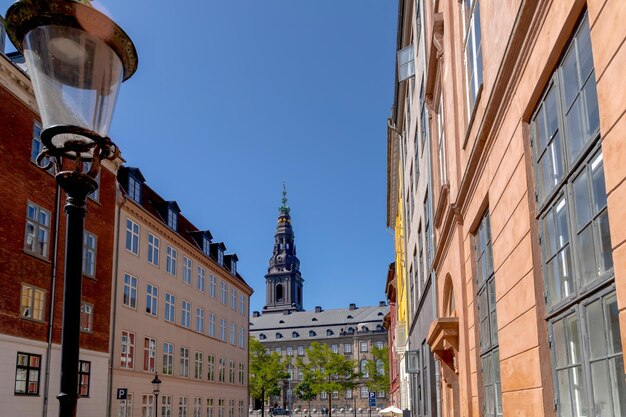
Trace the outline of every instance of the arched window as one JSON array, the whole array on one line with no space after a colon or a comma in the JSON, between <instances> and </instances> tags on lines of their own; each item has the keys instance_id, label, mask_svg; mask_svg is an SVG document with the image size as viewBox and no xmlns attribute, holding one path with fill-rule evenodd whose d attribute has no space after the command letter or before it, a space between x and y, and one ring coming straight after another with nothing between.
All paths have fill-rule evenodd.
<instances>
[{"instance_id":1,"label":"arched window","mask_svg":"<svg viewBox=\"0 0 626 417\"><path fill-rule=\"evenodd\" d=\"M362 375L363 378L368 378L369 376L369 374L367 368L368 361L365 359L360 361L360 371Z\"/></svg>"},{"instance_id":2,"label":"arched window","mask_svg":"<svg viewBox=\"0 0 626 417\"><path fill-rule=\"evenodd\" d=\"M265 335L261 333L259 336L260 341L261 340L265 340L266 339L266 335Z\"/></svg>"},{"instance_id":3,"label":"arched window","mask_svg":"<svg viewBox=\"0 0 626 417\"><path fill-rule=\"evenodd\" d=\"M353 327L349 327L347 331L347 332L352 334L353 332L354 334L354 329Z\"/></svg>"},{"instance_id":4,"label":"arched window","mask_svg":"<svg viewBox=\"0 0 626 417\"><path fill-rule=\"evenodd\" d=\"M383 376L385 372L383 360L379 359L376 362L376 369L377 375L382 376Z\"/></svg>"},{"instance_id":5,"label":"arched window","mask_svg":"<svg viewBox=\"0 0 626 417\"><path fill-rule=\"evenodd\" d=\"M376 330L379 331L384 331L384 327L381 325L377 325L377 326Z\"/></svg>"},{"instance_id":6,"label":"arched window","mask_svg":"<svg viewBox=\"0 0 626 417\"><path fill-rule=\"evenodd\" d=\"M282 339L283 337L281 333L279 332L277 332L275 336L276 336L276 339Z\"/></svg>"},{"instance_id":7,"label":"arched window","mask_svg":"<svg viewBox=\"0 0 626 417\"><path fill-rule=\"evenodd\" d=\"M299 337L299 333L295 331L293 332L292 333L292 338L297 338Z\"/></svg>"},{"instance_id":8,"label":"arched window","mask_svg":"<svg viewBox=\"0 0 626 417\"><path fill-rule=\"evenodd\" d=\"M284 300L284 293L283 286L282 284L278 284L276 287L276 301L279 302L283 302Z\"/></svg>"},{"instance_id":9,"label":"arched window","mask_svg":"<svg viewBox=\"0 0 626 417\"><path fill-rule=\"evenodd\" d=\"M315 337L316 335L315 331L311 330L309 332L309 337Z\"/></svg>"},{"instance_id":10,"label":"arched window","mask_svg":"<svg viewBox=\"0 0 626 417\"><path fill-rule=\"evenodd\" d=\"M335 333L330 329L327 329L326 334L327 332L327 336L331 336Z\"/></svg>"}]
</instances>

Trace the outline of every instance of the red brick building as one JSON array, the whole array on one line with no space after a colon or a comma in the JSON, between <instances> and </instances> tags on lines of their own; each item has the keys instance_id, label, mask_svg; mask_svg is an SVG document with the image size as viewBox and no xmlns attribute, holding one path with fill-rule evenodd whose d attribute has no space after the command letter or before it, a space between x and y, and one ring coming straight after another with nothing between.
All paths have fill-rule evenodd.
<instances>
[{"instance_id":1,"label":"red brick building","mask_svg":"<svg viewBox=\"0 0 626 417\"><path fill-rule=\"evenodd\" d=\"M57 395L59 391L61 323L62 317L65 234L64 193L57 189L54 176L35 165L34 160L41 146L38 136L40 129L37 107L28 76L4 54L0 53L0 154L0 188L4 196L0 201L0 279L2 286L0 293L0 367L4 370L0 379L0 407L2 415L49 416L58 414ZM106 164L100 175L100 189L89 200L85 228L85 249L83 259L83 303L81 323L81 397L78 410L80 416L101 415L106 410L109 347L112 263L114 237L116 178L114 164Z\"/></svg>"}]
</instances>

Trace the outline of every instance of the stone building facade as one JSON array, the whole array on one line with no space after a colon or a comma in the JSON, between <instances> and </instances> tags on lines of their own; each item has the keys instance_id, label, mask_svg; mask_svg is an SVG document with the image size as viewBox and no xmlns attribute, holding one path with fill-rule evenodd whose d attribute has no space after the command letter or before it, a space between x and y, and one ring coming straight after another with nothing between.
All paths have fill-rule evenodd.
<instances>
[{"instance_id":1,"label":"stone building facade","mask_svg":"<svg viewBox=\"0 0 626 417\"><path fill-rule=\"evenodd\" d=\"M226 246L220 242L213 242L209 230L199 230L184 216L175 201L166 201L147 185L139 168L122 167L119 172L117 260L116 258L113 332L111 338L112 388L111 415L129 416L196 416L245 417L248 411L248 305L252 290L237 271L237 254L225 254ZM157 372L162 382L157 404L153 394L151 382ZM127 400L116 400L116 391L121 388L127 389Z\"/></svg>"},{"instance_id":2,"label":"stone building facade","mask_svg":"<svg viewBox=\"0 0 626 417\"><path fill-rule=\"evenodd\" d=\"M515 1L505 2L481 0L447 1L419 1L425 46L425 104L429 111L433 197L434 250L431 270L436 276L436 317L431 324L427 341L438 360L441 377L436 404L442 416L618 416L626 414L626 385L624 381L623 352L626 303L624 249L623 200L626 193L622 126L626 105L623 96L626 50L624 46L626 9L622 1L611 0Z\"/></svg>"},{"instance_id":3,"label":"stone building facade","mask_svg":"<svg viewBox=\"0 0 626 417\"><path fill-rule=\"evenodd\" d=\"M259 340L269 351L276 352L287 358L292 358L290 369L291 378L282 384L282 395L272 399L272 403L299 412L308 411L308 403L299 400L290 393L302 379L302 372L296 368L296 357L305 357L307 349L312 342L327 344L333 352L342 354L353 361L361 368L366 361L373 361L373 346L380 348L387 345L387 332L383 324L389 309L385 302L380 302L379 306L359 307L351 303L348 308L324 310L318 305L313 311L305 311L302 307L302 289L303 280L299 269L300 263L296 255L296 248L289 207L284 191L278 218L273 252L266 277L266 303L262 313L255 311L250 320L250 336ZM310 403L312 412L320 413L321 407L328 407L328 396L332 396L333 407L336 411L368 413L369 409L368 404L368 389L365 385L368 377L363 377L358 383L357 388L344 392L322 393ZM388 392L376 392L378 408L386 406L388 402ZM262 404L253 404L251 408L260 408Z\"/></svg>"}]
</instances>

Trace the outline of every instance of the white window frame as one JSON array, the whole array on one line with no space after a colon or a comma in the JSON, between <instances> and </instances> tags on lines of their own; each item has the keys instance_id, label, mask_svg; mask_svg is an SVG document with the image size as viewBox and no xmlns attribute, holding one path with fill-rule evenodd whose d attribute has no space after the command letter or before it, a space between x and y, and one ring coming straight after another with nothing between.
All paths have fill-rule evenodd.
<instances>
[{"instance_id":1,"label":"white window frame","mask_svg":"<svg viewBox=\"0 0 626 417\"><path fill-rule=\"evenodd\" d=\"M123 297L123 305L136 310L137 302L137 285L138 281L137 277L127 273L125 273L124 278L124 285L122 297Z\"/></svg>"},{"instance_id":2,"label":"white window frame","mask_svg":"<svg viewBox=\"0 0 626 417\"><path fill-rule=\"evenodd\" d=\"M204 332L204 328L205 312L203 308L197 307L196 308L196 331L202 333Z\"/></svg>"},{"instance_id":3,"label":"white window frame","mask_svg":"<svg viewBox=\"0 0 626 417\"><path fill-rule=\"evenodd\" d=\"M189 348L185 347L180 347L180 357L179 376L184 377L189 377Z\"/></svg>"},{"instance_id":4,"label":"white window frame","mask_svg":"<svg viewBox=\"0 0 626 417\"><path fill-rule=\"evenodd\" d=\"M148 233L148 253L147 262L157 267L159 266L159 253L160 239L152 233Z\"/></svg>"},{"instance_id":5,"label":"white window frame","mask_svg":"<svg viewBox=\"0 0 626 417\"><path fill-rule=\"evenodd\" d=\"M183 256L183 282L186 284L191 285L192 277L193 263L191 259L186 256Z\"/></svg>"},{"instance_id":6,"label":"white window frame","mask_svg":"<svg viewBox=\"0 0 626 417\"><path fill-rule=\"evenodd\" d=\"M83 302L81 303L80 324L80 331L83 333L93 333L94 309L94 305L90 303ZM83 318L85 315L87 318L87 326L83 326Z\"/></svg>"},{"instance_id":7,"label":"white window frame","mask_svg":"<svg viewBox=\"0 0 626 417\"><path fill-rule=\"evenodd\" d=\"M49 258L49 248L50 230L51 212L34 203L27 201L27 206L24 245L24 250L37 256L47 259Z\"/></svg>"},{"instance_id":8,"label":"white window frame","mask_svg":"<svg viewBox=\"0 0 626 417\"><path fill-rule=\"evenodd\" d=\"M171 246L168 245L166 251L166 272L173 276L177 276L177 250Z\"/></svg>"},{"instance_id":9,"label":"white window frame","mask_svg":"<svg viewBox=\"0 0 626 417\"><path fill-rule=\"evenodd\" d=\"M85 230L83 237L83 252L82 271L83 275L91 278L95 278L96 270L97 246L97 236Z\"/></svg>"},{"instance_id":10,"label":"white window frame","mask_svg":"<svg viewBox=\"0 0 626 417\"><path fill-rule=\"evenodd\" d=\"M198 267L197 265L197 276L196 289L201 292L204 293L206 288L206 272L205 268L199 265Z\"/></svg>"},{"instance_id":11,"label":"white window frame","mask_svg":"<svg viewBox=\"0 0 626 417\"><path fill-rule=\"evenodd\" d=\"M208 316L208 321L207 332L208 336L213 337L215 337L216 316L214 313L213 313L209 313Z\"/></svg>"},{"instance_id":12,"label":"white window frame","mask_svg":"<svg viewBox=\"0 0 626 417\"><path fill-rule=\"evenodd\" d=\"M139 255L139 246L140 228L139 224L135 222L129 218L127 218L126 225L126 241L125 246L126 250L134 254L135 255Z\"/></svg>"},{"instance_id":13,"label":"white window frame","mask_svg":"<svg viewBox=\"0 0 626 417\"><path fill-rule=\"evenodd\" d=\"M164 320L172 323L176 323L175 317L175 313L176 297L175 295L168 292L166 292L165 297L165 311L164 316Z\"/></svg>"},{"instance_id":14,"label":"white window frame","mask_svg":"<svg viewBox=\"0 0 626 417\"><path fill-rule=\"evenodd\" d=\"M158 315L158 287L150 283L147 283L146 288L146 313L155 317L159 316Z\"/></svg>"},{"instance_id":15,"label":"white window frame","mask_svg":"<svg viewBox=\"0 0 626 417\"><path fill-rule=\"evenodd\" d=\"M191 328L190 323L191 304L190 302L186 300L182 300L181 303L181 326L189 329Z\"/></svg>"},{"instance_id":16,"label":"white window frame","mask_svg":"<svg viewBox=\"0 0 626 417\"><path fill-rule=\"evenodd\" d=\"M31 320L42 322L45 320L46 308L47 290L27 284L22 284L20 302L20 317Z\"/></svg>"}]
</instances>

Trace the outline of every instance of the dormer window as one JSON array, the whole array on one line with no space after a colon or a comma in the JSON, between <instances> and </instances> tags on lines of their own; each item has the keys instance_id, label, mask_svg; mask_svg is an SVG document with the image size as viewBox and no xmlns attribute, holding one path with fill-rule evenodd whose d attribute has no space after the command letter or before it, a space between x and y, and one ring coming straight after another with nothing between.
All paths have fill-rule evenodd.
<instances>
[{"instance_id":1,"label":"dormer window","mask_svg":"<svg viewBox=\"0 0 626 417\"><path fill-rule=\"evenodd\" d=\"M236 261L233 256L233 258L231 258L231 272L233 275L237 275L237 270L236 266L237 262Z\"/></svg>"},{"instance_id":2,"label":"dormer window","mask_svg":"<svg viewBox=\"0 0 626 417\"><path fill-rule=\"evenodd\" d=\"M217 260L219 265L223 265L224 261L224 254L222 249L220 248L218 248L217 255Z\"/></svg>"},{"instance_id":3,"label":"dormer window","mask_svg":"<svg viewBox=\"0 0 626 417\"><path fill-rule=\"evenodd\" d=\"M202 248L203 252L207 255L210 255L210 241L208 237L207 236L203 236L202 241Z\"/></svg>"},{"instance_id":4,"label":"dormer window","mask_svg":"<svg viewBox=\"0 0 626 417\"><path fill-rule=\"evenodd\" d=\"M172 207L168 207L167 212L167 223L169 227L175 231L177 230L177 222L178 214Z\"/></svg>"},{"instance_id":5,"label":"dormer window","mask_svg":"<svg viewBox=\"0 0 626 417\"><path fill-rule=\"evenodd\" d=\"M141 182L137 180L134 176L130 175L128 175L128 189L127 189L129 197L138 203L141 203Z\"/></svg>"}]
</instances>

